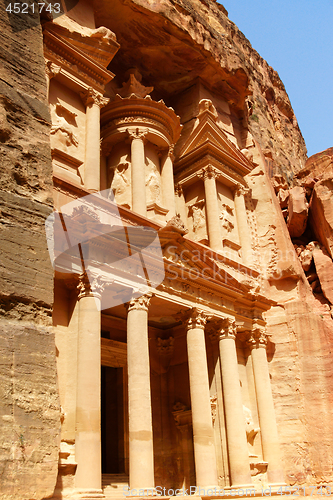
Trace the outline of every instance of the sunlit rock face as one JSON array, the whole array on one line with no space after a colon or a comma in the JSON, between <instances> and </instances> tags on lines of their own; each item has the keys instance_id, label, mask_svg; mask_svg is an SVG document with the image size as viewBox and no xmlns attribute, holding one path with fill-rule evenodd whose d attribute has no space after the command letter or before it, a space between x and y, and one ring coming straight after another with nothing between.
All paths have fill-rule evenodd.
<instances>
[{"instance_id":1,"label":"sunlit rock face","mask_svg":"<svg viewBox=\"0 0 333 500\"><path fill-rule=\"evenodd\" d=\"M63 16L42 15L41 24L21 15L9 36L7 12L2 11L2 42L5 80L0 101L2 266L0 299L3 394L0 402L3 425L1 456L3 499L123 498L123 488L241 487L277 484L308 485L332 482L332 361L329 347L333 340L332 301L332 149L306 159L306 148L287 94L278 74L261 58L231 20L223 6L211 0L101 0L97 3L81 0Z\"/></svg>"}]
</instances>

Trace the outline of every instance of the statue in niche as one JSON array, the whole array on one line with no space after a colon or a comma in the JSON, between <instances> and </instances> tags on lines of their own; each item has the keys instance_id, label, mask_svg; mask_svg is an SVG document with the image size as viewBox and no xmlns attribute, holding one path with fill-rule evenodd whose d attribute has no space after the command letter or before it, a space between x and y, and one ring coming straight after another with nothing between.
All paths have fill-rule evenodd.
<instances>
[{"instance_id":1,"label":"statue in niche","mask_svg":"<svg viewBox=\"0 0 333 500\"><path fill-rule=\"evenodd\" d=\"M52 120L53 122L50 132L50 134L54 136L57 134L57 141L62 145L68 147L72 145L78 148L79 142L77 137L73 131L73 126L77 126L75 119L77 115L71 111L61 104L57 103L56 105L51 107L51 113L55 120Z\"/></svg>"},{"instance_id":2,"label":"statue in niche","mask_svg":"<svg viewBox=\"0 0 333 500\"><path fill-rule=\"evenodd\" d=\"M256 428L252 417L252 413L250 409L243 405L243 411L245 419L246 427L246 432L247 440L249 444L253 445L253 443L254 439L260 430L260 428Z\"/></svg>"},{"instance_id":3,"label":"statue in niche","mask_svg":"<svg viewBox=\"0 0 333 500\"><path fill-rule=\"evenodd\" d=\"M197 240L203 239L206 235L206 221L204 209L205 203L202 199L189 207L189 214L192 218L193 222L193 232Z\"/></svg>"},{"instance_id":4,"label":"statue in niche","mask_svg":"<svg viewBox=\"0 0 333 500\"><path fill-rule=\"evenodd\" d=\"M159 206L161 203L161 195L160 180L160 176L157 168L155 164L149 161L149 172L146 176L147 198L147 203L155 203Z\"/></svg>"},{"instance_id":5,"label":"statue in niche","mask_svg":"<svg viewBox=\"0 0 333 500\"><path fill-rule=\"evenodd\" d=\"M219 217L221 222L221 227L225 229L228 233L232 231L234 229L234 225L232 221L233 215L233 210L229 205L223 204L222 205L220 215Z\"/></svg>"},{"instance_id":6,"label":"statue in niche","mask_svg":"<svg viewBox=\"0 0 333 500\"><path fill-rule=\"evenodd\" d=\"M114 167L114 173L113 178L111 184L111 189L114 193L115 201L120 204L126 204L128 207L128 198L127 193L129 186L130 188L130 183L128 178L126 174L130 163L125 161L120 163Z\"/></svg>"}]
</instances>

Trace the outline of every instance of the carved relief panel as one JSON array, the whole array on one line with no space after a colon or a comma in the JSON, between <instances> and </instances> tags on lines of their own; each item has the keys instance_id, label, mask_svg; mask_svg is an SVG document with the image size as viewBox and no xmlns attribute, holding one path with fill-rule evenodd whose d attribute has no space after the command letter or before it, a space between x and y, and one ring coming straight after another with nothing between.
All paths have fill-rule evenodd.
<instances>
[{"instance_id":1,"label":"carved relief panel","mask_svg":"<svg viewBox=\"0 0 333 500\"><path fill-rule=\"evenodd\" d=\"M130 145L121 142L113 147L108 158L108 170L109 184L114 193L116 203L124 206L127 208L131 208L131 173L130 150Z\"/></svg>"},{"instance_id":2,"label":"carved relief panel","mask_svg":"<svg viewBox=\"0 0 333 500\"><path fill-rule=\"evenodd\" d=\"M220 181L216 182L217 189L221 234L224 252L228 257L237 260L240 256L239 252L240 246L237 225L237 221L233 196L231 189Z\"/></svg>"},{"instance_id":3,"label":"carved relief panel","mask_svg":"<svg viewBox=\"0 0 333 500\"><path fill-rule=\"evenodd\" d=\"M187 216L190 236L196 241L206 244L208 243L208 239L205 203L205 196L203 184L200 180L184 189L187 212Z\"/></svg>"},{"instance_id":4,"label":"carved relief panel","mask_svg":"<svg viewBox=\"0 0 333 500\"><path fill-rule=\"evenodd\" d=\"M78 94L61 84L53 78L50 83L49 99L50 101L50 110L52 125L50 133L51 147L55 174L71 182L78 184L83 184L83 169L80 168L84 161L85 149L85 108Z\"/></svg>"}]
</instances>

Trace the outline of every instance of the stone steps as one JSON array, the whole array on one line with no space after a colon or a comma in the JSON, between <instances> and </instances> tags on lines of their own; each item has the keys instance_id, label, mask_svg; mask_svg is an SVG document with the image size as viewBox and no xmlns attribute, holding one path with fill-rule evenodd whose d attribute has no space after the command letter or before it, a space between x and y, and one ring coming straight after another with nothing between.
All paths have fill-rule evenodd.
<instances>
[{"instance_id":1,"label":"stone steps","mask_svg":"<svg viewBox=\"0 0 333 500\"><path fill-rule=\"evenodd\" d=\"M124 488L128 488L129 480L128 475L124 474L102 474L102 488L106 499L124 498Z\"/></svg>"}]
</instances>

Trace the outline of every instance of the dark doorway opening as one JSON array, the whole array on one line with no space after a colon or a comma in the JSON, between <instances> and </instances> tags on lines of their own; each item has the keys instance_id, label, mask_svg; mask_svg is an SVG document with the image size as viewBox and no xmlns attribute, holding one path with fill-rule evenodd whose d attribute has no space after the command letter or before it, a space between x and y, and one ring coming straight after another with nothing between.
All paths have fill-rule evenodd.
<instances>
[{"instance_id":1,"label":"dark doorway opening","mask_svg":"<svg viewBox=\"0 0 333 500\"><path fill-rule=\"evenodd\" d=\"M125 472L124 449L124 413L123 390L123 369L106 366L101 366L101 427L102 449L102 474L116 474Z\"/></svg>"}]
</instances>

